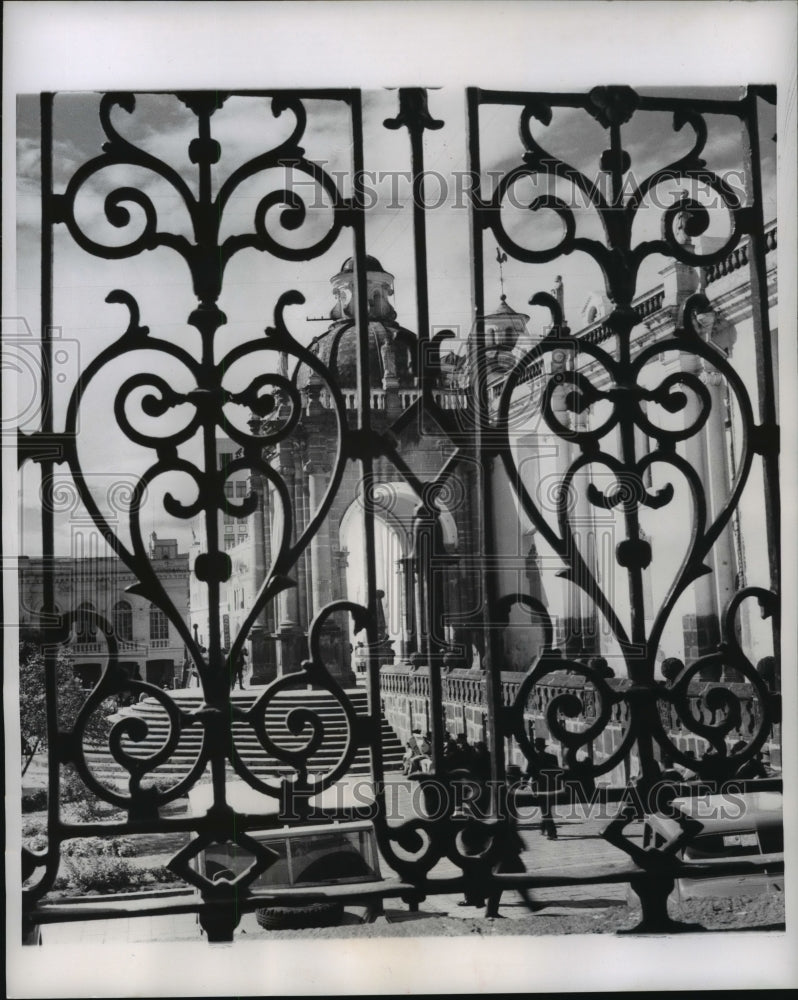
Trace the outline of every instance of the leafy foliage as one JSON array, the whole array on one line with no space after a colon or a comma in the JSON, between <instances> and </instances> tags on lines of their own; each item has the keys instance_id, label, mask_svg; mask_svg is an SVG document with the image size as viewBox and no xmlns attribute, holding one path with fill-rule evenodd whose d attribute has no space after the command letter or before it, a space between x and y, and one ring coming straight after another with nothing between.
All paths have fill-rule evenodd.
<instances>
[{"instance_id":1,"label":"leafy foliage","mask_svg":"<svg viewBox=\"0 0 798 1000\"><path fill-rule=\"evenodd\" d=\"M127 859L136 855L135 843L127 838L90 838L64 842L63 853L61 887L75 890L82 893L135 889L161 883L181 881L179 877L161 865L150 868L142 867Z\"/></svg>"},{"instance_id":2,"label":"leafy foliage","mask_svg":"<svg viewBox=\"0 0 798 1000\"><path fill-rule=\"evenodd\" d=\"M47 717L45 675L45 657L43 649L35 634L29 634L19 645L19 678L22 755L22 774L26 772L36 753L47 746ZM87 698L87 693L73 673L71 658L60 648L56 654L55 667L57 686L57 707L59 726L67 728L72 727ZM95 711L89 719L84 735L91 741L102 742L108 737L109 725L103 711Z\"/></svg>"}]
</instances>

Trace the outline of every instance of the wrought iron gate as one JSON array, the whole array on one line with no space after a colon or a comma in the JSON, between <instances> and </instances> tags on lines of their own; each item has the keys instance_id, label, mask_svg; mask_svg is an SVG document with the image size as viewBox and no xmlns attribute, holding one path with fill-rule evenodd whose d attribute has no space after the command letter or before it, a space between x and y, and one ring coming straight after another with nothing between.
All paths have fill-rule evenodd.
<instances>
[{"instance_id":1,"label":"wrought iron gate","mask_svg":"<svg viewBox=\"0 0 798 1000\"><path fill-rule=\"evenodd\" d=\"M779 697L759 675L738 641L734 618L745 601L757 601L774 626L773 651L778 658L778 434L767 293L757 103L774 95L754 87L738 100L643 96L623 86L572 94L467 92L474 310L466 407L454 414L436 399L429 306L424 174L425 132L444 126L430 115L424 90L400 89L398 114L384 126L407 131L411 159L418 349L418 410L432 417L451 439L452 455L432 480L412 468L372 406L362 103L358 90L177 94L197 122L188 153L196 181L125 137L121 122L137 105L130 93L106 94L99 105L103 150L76 168L60 191L54 189L52 94L42 95L42 421L38 431L18 435L19 462L38 462L43 483L41 526L45 563L43 613L59 621L46 648L49 796L46 850L23 850L24 904L28 922L80 918L81 907L48 903L65 840L98 836L188 832L191 840L170 862L171 869L200 891L198 898L154 900L145 913L196 910L210 939L229 939L242 913L265 902L251 886L274 859L250 834L263 820L232 808L226 790L231 773L294 812L347 775L359 748L368 748L375 799L373 815L381 855L397 875L378 891L417 900L426 894L476 887L487 896L506 887L535 887L536 873L515 864L513 807L542 797L506 782L505 743L512 737L528 761L536 760L524 714L536 688L557 671L585 679L580 694L560 694L546 708L547 728L563 745L566 779L587 784L636 754L644 788L656 784L660 753L693 767L699 778L723 783L760 750L778 718ZM245 709L232 698L230 682L238 656L263 611L294 585L299 564L333 504L349 467L367 484L384 462L417 496L413 556L421 620L434 624L444 612L436 575L442 495L465 455L473 462L483 485L503 466L521 509L608 626L629 680L615 685L588 655L558 653L550 610L532 594L502 593L495 568L497 512L491 488L478 490L475 559L481 561L479 618L473 623L483 655L486 729L491 759L490 804L465 816L454 805L392 825L385 798L375 540L375 503L364 497L364 571L368 605L335 599L312 620L302 669L271 681ZM107 645L107 664L71 726L59 722L56 679L57 642L65 641L78 613L57 613L52 566L54 470L64 465L97 529L138 580L134 591L162 610L177 630L200 676L202 707L187 711L166 690L128 676L119 665L120 639L109 621L85 610ZM62 427L55 424L52 401L54 232L61 227L91 257L121 261L163 247L186 262L196 303L186 321L200 336L194 355L158 332L159 317L143 315L129 291L110 288L105 302L126 307L129 320L77 377ZM299 290L284 290L266 331L228 350L221 332L227 319L218 305L228 263L243 249L288 262L319 259L346 231L351 234L355 307L344 329L356 331L358 388L353 410L327 364L292 335L284 310L305 300ZM490 391L483 243L490 235L514 261L539 265L580 250L600 267L612 309L592 336L576 338L565 324L558 298L536 290L530 301L551 311L550 331L511 365L498 398ZM710 569L704 563L737 508L756 456L762 456L770 585L739 589L726 610L721 644L664 683L654 673L663 630L685 590ZM756 399L721 350L700 332L710 302L701 292L688 297L670 336L635 350L639 267L653 253L696 268L717 268L742 248L748 256L757 358ZM134 370L114 396L114 417L129 440L150 452L151 463L134 488L129 510L130 546L124 543L93 497L78 437L86 399L114 362L122 359ZM195 483L196 498L187 504L167 493L162 506L170 516L187 520L203 514L206 534L193 571L208 593L207 649L184 621L148 558L141 520L143 497L159 476L181 472ZM219 595L233 568L219 533L219 517L248 518L258 503L253 494L233 504L224 483L235 470L262 478L281 508L282 538L243 626L226 649ZM687 356L722 377L739 416L743 441L730 497L712 521L703 481L676 446L702 432L714 400L698 373L683 370L650 388L640 376L647 363L666 352ZM269 456L296 432L307 403L295 373L302 366L334 418L337 448L324 494L300 525L289 486ZM610 473L610 489L589 488L595 509L622 511L624 534L613 555L628 579L629 629L574 539L567 497L576 475L600 467ZM644 612L645 580L657 568L639 523L642 508L668 510L674 488L652 489L647 474L657 464L684 478L693 510L692 536L681 567L653 621ZM518 468L513 434L518 392L534 383L547 432L571 443L575 458L562 473L553 521L547 518ZM141 722L122 719L109 732L110 754L130 774L126 787L103 783L86 760L87 726L106 700L124 693L152 697L169 717L169 735L155 755L131 754L128 741L142 738ZM101 243L81 223L80 199L103 170L117 166L140 168L163 180L186 212L188 232L162 230L156 206L144 187L118 186L103 201L105 220L125 235L134 205L144 223L128 242ZM307 707L293 721L308 737L302 750L283 748L268 730L267 711L279 693L301 682L329 691L346 717L346 747L324 775L312 774L307 763L326 736L322 719ZM575 209L554 193L532 200L529 227L543 211L559 216L564 234L550 249L530 250L509 233L501 216L507 195L522 178L563 180L598 214L604 238L578 236ZM213 134L214 114L232 98L269 100L271 116L292 119L290 136L232 171L216 189L212 174L224 151ZM319 190L330 212L327 230L306 247L280 238L305 224L309 207L295 186L276 187L258 199L251 231L223 236L227 210L236 191L254 176L277 168L303 176ZM705 184L729 214L729 235L713 252L698 252L689 241L707 229L707 208L687 193L663 210L661 238L633 243L633 225L643 203L666 177ZM667 112L675 129L693 132L693 148L631 187L621 128L642 112ZM535 133L560 109L582 110L609 135L600 165L609 190L542 147ZM605 835L632 856L625 874L643 898L649 925L668 920L663 905L678 870L677 843L645 852L623 836L624 811ZM417 659L428 668L432 768L418 779L432 793L462 780L445 769L443 691L449 649L431 627L418 633ZM361 711L323 663L324 625L343 613L366 635L368 708ZM329 103L345 108L351 132L351 161L343 178L304 153L309 107ZM502 677L502 628L515 604L524 604L548 637L508 703ZM480 113L497 105L518 111L518 158L489 192L483 182ZM708 115L739 122L746 145L746 194L704 166ZM740 693L717 685L702 695L712 720L695 713L689 685L702 671L720 664L734 669L758 706L743 750L729 753L726 740L740 719ZM59 790L65 765L73 765L90 792L127 812L127 819L107 823L69 821L61 814ZM234 879L208 880L190 864L208 845L227 842L253 857L251 865ZM166 789L146 780L173 753L183 731L202 732L201 750L189 771ZM266 754L289 767L290 777L268 779L254 772L236 748L233 726L249 727ZM169 818L163 808L188 792L210 770L214 804L205 816ZM180 430L159 436L136 428L127 408L143 389L142 411L152 420L187 406L191 414ZM194 386L185 392L143 369L140 352L160 352L184 368ZM694 762L670 738L664 711L707 742L708 751ZM591 748L620 712L627 721L623 740L603 760L594 760ZM652 420L650 407L680 415L693 399L694 422L678 430ZM225 387L227 370L242 360L255 372L246 390ZM219 463L215 441L221 431L240 449L231 466ZM181 455L181 445L198 435L203 458L196 464ZM231 405L252 411L249 431L230 420ZM591 424L569 422L602 405L607 416ZM454 863L458 875L438 878L433 871L442 858ZM604 789L604 798L623 798L623 787ZM128 911L110 900L105 915Z\"/></svg>"}]
</instances>

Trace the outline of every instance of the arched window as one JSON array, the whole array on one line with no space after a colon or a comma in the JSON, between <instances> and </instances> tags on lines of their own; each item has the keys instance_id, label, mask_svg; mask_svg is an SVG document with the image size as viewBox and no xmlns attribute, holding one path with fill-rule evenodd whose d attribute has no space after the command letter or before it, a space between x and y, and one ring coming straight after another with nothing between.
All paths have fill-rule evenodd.
<instances>
[{"instance_id":1,"label":"arched window","mask_svg":"<svg viewBox=\"0 0 798 1000\"><path fill-rule=\"evenodd\" d=\"M114 631L118 639L124 641L132 641L133 636L132 631L132 607L128 602L123 600L116 603L113 609L113 625Z\"/></svg>"},{"instance_id":2,"label":"arched window","mask_svg":"<svg viewBox=\"0 0 798 1000\"><path fill-rule=\"evenodd\" d=\"M76 627L76 635L78 643L92 643L96 641L97 628L95 618L92 616L95 610L93 605L89 602L84 602L77 608L75 621Z\"/></svg>"},{"instance_id":3,"label":"arched window","mask_svg":"<svg viewBox=\"0 0 798 1000\"><path fill-rule=\"evenodd\" d=\"M168 619L162 610L154 605L150 605L149 620L150 642L162 646L166 646L168 639Z\"/></svg>"}]
</instances>

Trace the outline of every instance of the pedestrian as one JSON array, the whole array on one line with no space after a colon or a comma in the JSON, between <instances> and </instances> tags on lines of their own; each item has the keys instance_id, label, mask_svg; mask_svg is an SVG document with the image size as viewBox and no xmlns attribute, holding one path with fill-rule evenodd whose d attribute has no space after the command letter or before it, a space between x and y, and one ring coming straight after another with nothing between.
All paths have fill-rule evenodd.
<instances>
[{"instance_id":1,"label":"pedestrian","mask_svg":"<svg viewBox=\"0 0 798 1000\"><path fill-rule=\"evenodd\" d=\"M460 815L466 820L462 833L465 848L476 853L483 848L483 837L469 821L482 821L489 816L491 803L490 776L490 756L486 745L480 741L471 749L464 734L459 734L457 740L450 742L451 769L466 770L472 780L469 785L477 784L477 789L470 788L468 797L463 800ZM478 907L485 904L485 889L477 883L466 884L463 900L458 902L457 906L471 906ZM501 892L488 894L488 907L486 915L495 917Z\"/></svg>"},{"instance_id":2,"label":"pedestrian","mask_svg":"<svg viewBox=\"0 0 798 1000\"><path fill-rule=\"evenodd\" d=\"M420 729L414 729L407 743L405 759L407 766L406 774L411 775L416 774L425 770L425 762L429 761L429 753L430 749L429 742L422 735Z\"/></svg>"},{"instance_id":3,"label":"pedestrian","mask_svg":"<svg viewBox=\"0 0 798 1000\"><path fill-rule=\"evenodd\" d=\"M418 759L418 755L413 745L408 740L403 758L402 768L404 776L408 776L415 772L414 761Z\"/></svg>"},{"instance_id":4,"label":"pedestrian","mask_svg":"<svg viewBox=\"0 0 798 1000\"><path fill-rule=\"evenodd\" d=\"M533 745L533 756L528 765L526 774L535 790L542 793L541 804L541 833L545 835L552 840L557 839L557 831L552 812L553 807L552 800L553 793L558 790L563 772L555 754L547 751L545 737L535 737Z\"/></svg>"},{"instance_id":5,"label":"pedestrian","mask_svg":"<svg viewBox=\"0 0 798 1000\"><path fill-rule=\"evenodd\" d=\"M463 732L456 737L456 742L461 762L461 766L470 769L473 763L474 753L474 749L470 744L468 740L467 735Z\"/></svg>"},{"instance_id":6,"label":"pedestrian","mask_svg":"<svg viewBox=\"0 0 798 1000\"><path fill-rule=\"evenodd\" d=\"M490 779L491 769L491 762L489 753L486 745L483 741L479 741L474 744L471 762L471 769L476 779L481 782L486 782Z\"/></svg>"},{"instance_id":7,"label":"pedestrian","mask_svg":"<svg viewBox=\"0 0 798 1000\"><path fill-rule=\"evenodd\" d=\"M244 659L247 655L246 649L242 649L237 655L235 663L235 678L238 682L240 690L244 690L244 672L246 664ZM235 688L235 680L232 687Z\"/></svg>"}]
</instances>

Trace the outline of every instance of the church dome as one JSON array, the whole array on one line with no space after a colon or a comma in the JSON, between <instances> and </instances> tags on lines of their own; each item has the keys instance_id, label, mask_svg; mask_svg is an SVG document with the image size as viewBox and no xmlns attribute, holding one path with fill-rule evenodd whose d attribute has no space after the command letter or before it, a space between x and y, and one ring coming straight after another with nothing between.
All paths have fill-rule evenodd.
<instances>
[{"instance_id":1,"label":"church dome","mask_svg":"<svg viewBox=\"0 0 798 1000\"><path fill-rule=\"evenodd\" d=\"M396 323L396 313L389 299L393 294L393 275L383 270L381 263L375 257L367 255L365 259L366 269L369 328L369 384L374 389L411 387L415 386L417 339L415 334ZM357 347L359 334L355 323L354 284L354 257L345 260L339 272L330 279L335 303L329 315L333 321L326 331L311 342L309 348L330 370L338 385L344 390L357 388L358 374ZM301 365L296 375L299 389L305 388L311 381L311 370Z\"/></svg>"},{"instance_id":2,"label":"church dome","mask_svg":"<svg viewBox=\"0 0 798 1000\"><path fill-rule=\"evenodd\" d=\"M365 258L366 272L377 272L386 273L377 258L367 254ZM354 270L354 257L350 257L345 260L340 269L340 273L352 273Z\"/></svg>"},{"instance_id":3,"label":"church dome","mask_svg":"<svg viewBox=\"0 0 798 1000\"><path fill-rule=\"evenodd\" d=\"M386 377L396 380L397 386L408 387L414 384L415 368L416 335L399 325L372 321L369 324L369 381L371 388L382 388ZM310 343L309 349L331 372L340 388L353 389L357 387L358 373L358 330L350 321L340 321L332 324L330 328ZM297 384L300 389L307 387L313 373L306 366L301 366L297 379Z\"/></svg>"}]
</instances>

